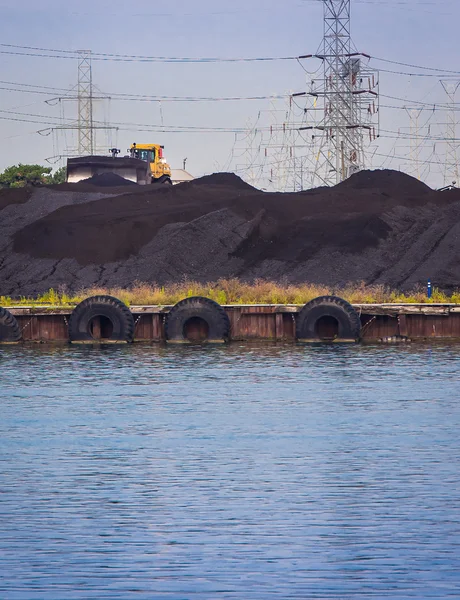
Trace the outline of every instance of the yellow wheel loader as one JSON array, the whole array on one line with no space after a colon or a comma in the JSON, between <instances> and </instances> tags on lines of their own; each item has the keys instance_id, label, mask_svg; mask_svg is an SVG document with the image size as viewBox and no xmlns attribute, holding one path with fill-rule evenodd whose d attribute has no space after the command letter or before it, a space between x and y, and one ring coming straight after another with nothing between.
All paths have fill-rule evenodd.
<instances>
[{"instance_id":1,"label":"yellow wheel loader","mask_svg":"<svg viewBox=\"0 0 460 600\"><path fill-rule=\"evenodd\" d=\"M116 174L125 179L141 185L157 183L171 184L171 170L169 165L163 157L163 146L156 144L139 144L133 143L126 156L120 157L120 150L115 148L110 149L111 156L90 156L67 159L67 182L74 183L99 175L110 173Z\"/></svg>"}]
</instances>

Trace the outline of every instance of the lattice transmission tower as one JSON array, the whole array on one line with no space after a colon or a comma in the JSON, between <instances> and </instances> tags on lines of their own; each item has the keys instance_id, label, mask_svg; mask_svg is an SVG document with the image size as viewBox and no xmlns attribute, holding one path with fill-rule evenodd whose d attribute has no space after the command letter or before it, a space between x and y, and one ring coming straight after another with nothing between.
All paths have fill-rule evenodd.
<instances>
[{"instance_id":1,"label":"lattice transmission tower","mask_svg":"<svg viewBox=\"0 0 460 600\"><path fill-rule=\"evenodd\" d=\"M460 84L460 80L441 80L441 83L448 97L449 107L447 114L446 148L444 182L444 185L448 186L450 185L459 186L460 183L459 178L458 151L458 143L456 137L457 119L455 97Z\"/></svg>"},{"instance_id":2,"label":"lattice transmission tower","mask_svg":"<svg viewBox=\"0 0 460 600\"><path fill-rule=\"evenodd\" d=\"M317 125L304 128L321 130L322 134L317 136L316 165L313 177L312 185L332 185L342 181L355 172L366 167L365 146L368 141L373 142L378 136L379 111L378 107L379 91L378 73L367 67L368 56L356 51L351 39L350 29L351 15L350 0L323 0L324 12L324 35L320 51L316 57L323 59L323 79L315 79L311 92L323 99L324 110L322 119Z\"/></svg>"},{"instance_id":3,"label":"lattice transmission tower","mask_svg":"<svg viewBox=\"0 0 460 600\"><path fill-rule=\"evenodd\" d=\"M81 155L92 155L94 151L93 107L93 88L91 58L91 51L85 50L79 51L77 95L78 107L78 153Z\"/></svg>"},{"instance_id":4,"label":"lattice transmission tower","mask_svg":"<svg viewBox=\"0 0 460 600\"><path fill-rule=\"evenodd\" d=\"M410 143L410 155L409 153L410 164L408 168L417 179L421 180L421 165L422 139L420 132L420 117L422 114L424 109L420 107L408 107L404 107L409 117L410 123L409 139Z\"/></svg>"},{"instance_id":5,"label":"lattice transmission tower","mask_svg":"<svg viewBox=\"0 0 460 600\"><path fill-rule=\"evenodd\" d=\"M69 157L93 155L97 153L107 154L109 148L113 145L110 141L104 149L98 148L96 138L96 130L104 131L108 134L119 129L105 122L94 119L94 110L95 102L101 100L110 100L110 96L103 94L93 83L91 59L91 50L80 50L78 54L78 78L76 86L71 89L73 93L54 99L60 102L77 102L77 116L69 122L50 129L57 134L67 130L76 131L76 147L73 142L71 148L65 148L63 153L51 159ZM64 109L62 109L62 119L64 122Z\"/></svg>"}]
</instances>

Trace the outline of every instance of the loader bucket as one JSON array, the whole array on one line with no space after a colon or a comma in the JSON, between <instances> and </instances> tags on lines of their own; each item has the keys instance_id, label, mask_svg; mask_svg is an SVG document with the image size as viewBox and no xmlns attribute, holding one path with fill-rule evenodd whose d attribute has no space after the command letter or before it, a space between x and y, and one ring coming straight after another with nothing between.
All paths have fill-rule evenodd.
<instances>
[{"instance_id":1,"label":"loader bucket","mask_svg":"<svg viewBox=\"0 0 460 600\"><path fill-rule=\"evenodd\" d=\"M87 179L95 175L110 173L116 174L123 178L138 184L143 185L151 183L151 173L149 163L140 159L128 157L87 156L88 157L70 158L67 162L67 183L75 183Z\"/></svg>"}]
</instances>

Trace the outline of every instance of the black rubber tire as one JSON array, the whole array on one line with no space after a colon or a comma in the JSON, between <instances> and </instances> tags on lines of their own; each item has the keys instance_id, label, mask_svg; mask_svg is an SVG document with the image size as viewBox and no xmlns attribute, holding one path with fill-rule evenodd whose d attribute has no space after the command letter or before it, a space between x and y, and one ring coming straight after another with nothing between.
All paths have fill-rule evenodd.
<instances>
[{"instance_id":1,"label":"black rubber tire","mask_svg":"<svg viewBox=\"0 0 460 600\"><path fill-rule=\"evenodd\" d=\"M107 295L101 295L88 298L82 301L73 311L69 320L69 338L71 342L91 342L100 341L107 342L132 343L134 336L134 332L135 326L133 316L127 306L118 299ZM104 317L110 320L113 328L110 337L101 340L97 340L91 335L90 328L91 320L96 317Z\"/></svg>"},{"instance_id":2,"label":"black rubber tire","mask_svg":"<svg viewBox=\"0 0 460 600\"><path fill-rule=\"evenodd\" d=\"M361 322L358 314L351 304L339 297L333 296L323 296L314 299L306 304L298 313L296 319L296 337L298 341L313 342L322 342L326 341L343 342L355 342L359 341L361 332ZM338 326L338 335L332 340L323 339L318 337L316 326L318 320L324 317L331 317L337 320Z\"/></svg>"},{"instance_id":3,"label":"black rubber tire","mask_svg":"<svg viewBox=\"0 0 460 600\"><path fill-rule=\"evenodd\" d=\"M157 179L153 179L152 182L153 183L157 183L169 185L172 185L172 182L169 176L165 175L163 175Z\"/></svg>"},{"instance_id":4,"label":"black rubber tire","mask_svg":"<svg viewBox=\"0 0 460 600\"><path fill-rule=\"evenodd\" d=\"M6 308L0 307L0 343L12 343L20 341L21 337L21 332L20 328L16 319Z\"/></svg>"},{"instance_id":5,"label":"black rubber tire","mask_svg":"<svg viewBox=\"0 0 460 600\"><path fill-rule=\"evenodd\" d=\"M205 343L222 343L228 341L230 329L230 322L228 316L223 308L219 304L208 298L196 296L184 299L176 304L166 316L165 329L165 334L167 342L172 343L191 343L185 336L184 329L187 322L193 318L200 318L206 322L208 326L208 336Z\"/></svg>"}]
</instances>

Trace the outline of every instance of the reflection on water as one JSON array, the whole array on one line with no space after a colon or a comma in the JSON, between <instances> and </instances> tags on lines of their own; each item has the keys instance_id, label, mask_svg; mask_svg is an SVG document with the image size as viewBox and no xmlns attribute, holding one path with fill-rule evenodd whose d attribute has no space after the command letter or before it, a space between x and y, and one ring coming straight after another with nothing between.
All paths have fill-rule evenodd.
<instances>
[{"instance_id":1,"label":"reflection on water","mask_svg":"<svg viewBox=\"0 0 460 600\"><path fill-rule=\"evenodd\" d=\"M0 509L0 598L8 600L127 599L239 599L460 598L460 556L459 347L414 345L409 347L255 345L233 344L228 347L0 347Z\"/></svg>"}]
</instances>

